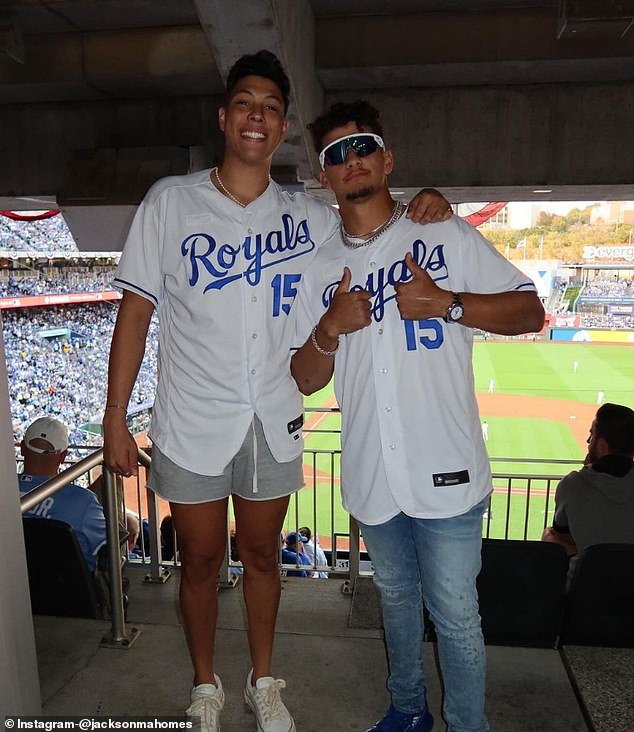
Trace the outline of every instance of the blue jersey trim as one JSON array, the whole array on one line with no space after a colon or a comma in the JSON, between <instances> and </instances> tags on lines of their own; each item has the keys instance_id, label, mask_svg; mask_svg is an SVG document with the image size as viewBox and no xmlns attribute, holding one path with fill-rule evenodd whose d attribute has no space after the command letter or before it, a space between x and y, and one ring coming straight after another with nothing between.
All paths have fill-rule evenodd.
<instances>
[{"instance_id":1,"label":"blue jersey trim","mask_svg":"<svg viewBox=\"0 0 634 732\"><path fill-rule=\"evenodd\" d=\"M151 293L138 286L133 283L127 281L120 278L115 278L113 283L121 283L122 289L132 289L153 302L157 307L158 303L158 299Z\"/></svg>"}]
</instances>

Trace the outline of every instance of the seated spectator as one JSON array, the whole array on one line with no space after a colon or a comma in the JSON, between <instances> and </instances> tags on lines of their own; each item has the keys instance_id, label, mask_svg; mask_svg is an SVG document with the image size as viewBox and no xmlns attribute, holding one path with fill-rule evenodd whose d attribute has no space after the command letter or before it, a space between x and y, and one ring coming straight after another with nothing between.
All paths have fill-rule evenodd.
<instances>
[{"instance_id":1,"label":"seated spectator","mask_svg":"<svg viewBox=\"0 0 634 732\"><path fill-rule=\"evenodd\" d=\"M298 533L307 539L303 546L304 552L308 557L312 566L323 566L328 564L325 554L318 542L316 535L313 542L311 530L307 525L298 529ZM328 578L328 573L324 571L319 571L315 570L312 574L313 578Z\"/></svg>"},{"instance_id":2,"label":"seated spectator","mask_svg":"<svg viewBox=\"0 0 634 732\"><path fill-rule=\"evenodd\" d=\"M294 532L290 532L282 544L282 564L304 565L310 568L306 570L286 570L286 576L310 577L312 576L311 562L308 557L304 552L304 546L308 539L300 534Z\"/></svg>"},{"instance_id":3,"label":"seated spectator","mask_svg":"<svg viewBox=\"0 0 634 732\"><path fill-rule=\"evenodd\" d=\"M101 505L92 491L71 483L42 501L27 512L25 516L46 519L57 519L70 525L74 530L90 571L94 573L97 566L97 554L106 541L106 520ZM66 457L68 445L68 431L64 424L55 418L43 417L34 421L26 431L20 447L24 462L24 471L19 477L19 489L22 494L29 492L57 474Z\"/></svg>"},{"instance_id":4,"label":"seated spectator","mask_svg":"<svg viewBox=\"0 0 634 732\"><path fill-rule=\"evenodd\" d=\"M590 430L588 441L588 451L583 469L572 472L562 479L556 489L553 527L545 529L542 540L562 544L570 557L582 553L588 546L604 543L634 543L634 411L626 406L605 403L598 409ZM574 567L574 560L571 564L571 574Z\"/></svg>"}]
</instances>

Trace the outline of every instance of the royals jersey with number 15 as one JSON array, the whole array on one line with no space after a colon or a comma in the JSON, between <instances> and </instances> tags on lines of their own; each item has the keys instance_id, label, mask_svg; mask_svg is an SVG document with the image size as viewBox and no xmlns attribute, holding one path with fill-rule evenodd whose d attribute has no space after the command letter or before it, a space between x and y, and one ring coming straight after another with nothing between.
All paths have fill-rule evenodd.
<instances>
[{"instance_id":1,"label":"royals jersey with number 15","mask_svg":"<svg viewBox=\"0 0 634 732\"><path fill-rule=\"evenodd\" d=\"M447 323L441 318L401 320L395 298L395 284L413 279L404 261L407 251L442 289L456 292L497 293L535 288L532 282L499 253L471 226L454 215L449 221L420 227L403 218L370 245L352 249L344 246L339 232L321 247L305 277L298 300L296 347L300 347L326 310L346 266L351 270L351 289L371 292L372 318L370 326L342 337L335 359L335 391L342 410L341 488L344 506L354 517L369 525L382 524L401 512L416 518L445 518L464 514L491 491L491 477L475 399L472 363L472 330L457 323Z\"/></svg>"},{"instance_id":2,"label":"royals jersey with number 15","mask_svg":"<svg viewBox=\"0 0 634 732\"><path fill-rule=\"evenodd\" d=\"M134 219L115 278L115 285L144 297L156 307L159 320L159 376L150 436L159 449L179 466L202 475L219 475L239 449L255 414L260 418L271 453L281 462L290 461L302 452L302 399L289 372L289 352L294 330L292 303L303 275L319 245L333 234L339 219L330 206L306 194L288 194L272 181L262 196L243 208L221 194L211 182L209 169L192 175L162 179L149 190Z\"/></svg>"}]
</instances>

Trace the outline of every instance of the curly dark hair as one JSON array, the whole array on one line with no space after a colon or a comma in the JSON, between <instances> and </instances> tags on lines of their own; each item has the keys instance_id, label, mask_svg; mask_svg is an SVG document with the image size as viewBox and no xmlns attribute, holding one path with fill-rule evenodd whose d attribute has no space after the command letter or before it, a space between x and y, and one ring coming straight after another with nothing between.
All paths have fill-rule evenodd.
<instances>
[{"instance_id":1,"label":"curly dark hair","mask_svg":"<svg viewBox=\"0 0 634 732\"><path fill-rule=\"evenodd\" d=\"M238 59L228 73L226 84L226 102L228 100L239 81L246 76L258 76L268 79L277 85L282 95L285 115L287 113L290 99L290 82L277 56L268 50L263 49L254 54L245 55Z\"/></svg>"},{"instance_id":2,"label":"curly dark hair","mask_svg":"<svg viewBox=\"0 0 634 732\"><path fill-rule=\"evenodd\" d=\"M365 128L382 137L383 137L383 129L380 119L380 112L366 100L357 100L351 103L339 102L334 104L324 113L307 126L312 136L315 149L318 154L323 148L323 139L333 129L344 126L351 122L355 122L360 132Z\"/></svg>"}]
</instances>

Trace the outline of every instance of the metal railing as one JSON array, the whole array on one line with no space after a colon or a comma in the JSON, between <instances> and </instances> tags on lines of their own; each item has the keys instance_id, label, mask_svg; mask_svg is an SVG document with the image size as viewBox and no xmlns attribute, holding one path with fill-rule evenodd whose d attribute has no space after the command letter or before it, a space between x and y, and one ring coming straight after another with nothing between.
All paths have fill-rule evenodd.
<instances>
[{"instance_id":1,"label":"metal railing","mask_svg":"<svg viewBox=\"0 0 634 732\"><path fill-rule=\"evenodd\" d=\"M110 583L111 631L103 643L120 647L129 647L138 633L135 629L126 633L124 614L118 524L118 517L122 508L131 508L148 527L149 545L142 530L140 536L141 558L128 561L149 568L144 581L148 583L163 583L170 577L170 569L179 565L176 544L173 558L168 562L163 562L160 529L161 518L169 509L167 503L147 487L144 474L151 466L151 457L139 448L139 463L141 467L134 490L124 491L122 478L111 473L103 465L103 450L98 449L90 455L75 463L56 476L21 498L22 513L26 512L45 498L99 466L103 466L103 504L106 521L108 558L112 574ZM351 590L357 577L372 570L362 558L365 549L356 521L343 510L339 496L338 478L341 450L306 449L304 453L304 472L307 487L292 496L285 522L286 530L296 530L303 525L309 525L315 538L330 555L329 565L313 564L312 569L346 581L342 591ZM551 524L556 484L578 462L562 460L491 458L491 462L498 467L503 464L516 467L518 462L526 466L562 466L562 473L534 474L496 470L493 474L493 491L488 509L483 516L483 537L492 538L534 540L539 539L545 527ZM232 559L230 543L231 519L229 515L227 529L227 547L219 581L221 587L236 586L240 564ZM305 565L280 564L281 570L306 569ZM321 430L326 433L339 430Z\"/></svg>"},{"instance_id":2,"label":"metal railing","mask_svg":"<svg viewBox=\"0 0 634 732\"><path fill-rule=\"evenodd\" d=\"M106 543L109 568L109 592L111 625L109 634L102 639L101 646L129 649L140 633L137 628L126 629L123 593L121 557L119 542L118 517L118 504L117 495L122 493L122 480L120 476L115 476L104 465L103 478L102 500L106 523ZM92 454L75 463L33 490L21 496L20 501L23 514L94 468L103 463L103 449L98 449Z\"/></svg>"}]
</instances>

